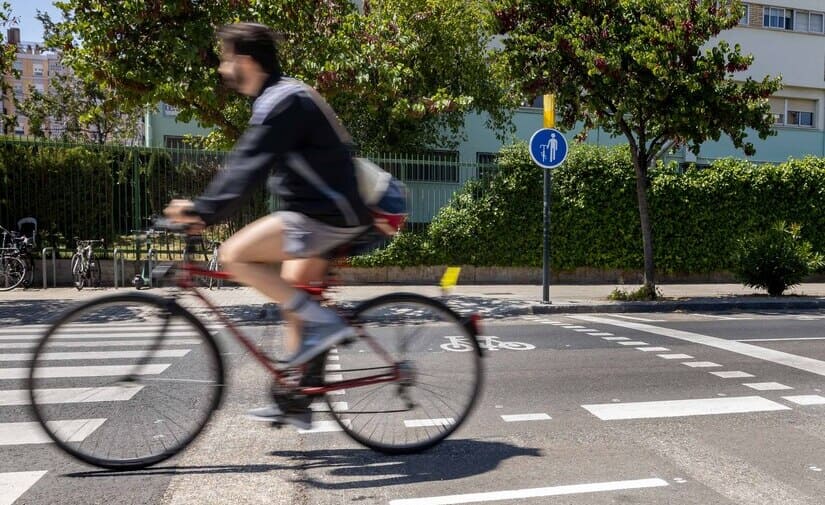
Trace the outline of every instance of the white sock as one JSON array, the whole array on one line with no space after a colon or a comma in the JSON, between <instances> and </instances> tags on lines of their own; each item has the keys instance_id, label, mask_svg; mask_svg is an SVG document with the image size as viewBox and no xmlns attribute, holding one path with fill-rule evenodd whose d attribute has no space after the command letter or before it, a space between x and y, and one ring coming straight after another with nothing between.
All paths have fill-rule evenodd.
<instances>
[{"instance_id":1,"label":"white sock","mask_svg":"<svg viewBox=\"0 0 825 505\"><path fill-rule=\"evenodd\" d=\"M305 292L300 291L291 299L282 305L284 309L291 312L304 321L321 324L334 323L340 321L340 317L332 310L322 307Z\"/></svg>"}]
</instances>

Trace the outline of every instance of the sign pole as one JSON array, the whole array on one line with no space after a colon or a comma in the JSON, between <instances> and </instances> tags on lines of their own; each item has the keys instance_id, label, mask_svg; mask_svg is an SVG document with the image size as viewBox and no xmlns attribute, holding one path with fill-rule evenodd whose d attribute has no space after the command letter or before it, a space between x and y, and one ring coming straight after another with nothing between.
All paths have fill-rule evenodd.
<instances>
[{"instance_id":1,"label":"sign pole","mask_svg":"<svg viewBox=\"0 0 825 505\"><path fill-rule=\"evenodd\" d=\"M551 273L550 260L550 215L551 193L551 171L543 168L544 176L543 231L543 271L542 302L546 304L551 304L550 297L550 277ZM553 94L543 96L543 126L546 128L555 128L555 98Z\"/></svg>"}]
</instances>

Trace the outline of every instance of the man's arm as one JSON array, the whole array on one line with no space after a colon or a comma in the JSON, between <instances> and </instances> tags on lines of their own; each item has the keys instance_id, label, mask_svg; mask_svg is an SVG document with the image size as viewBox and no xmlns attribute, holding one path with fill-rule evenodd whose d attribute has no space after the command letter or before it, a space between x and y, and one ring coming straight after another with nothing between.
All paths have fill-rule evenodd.
<instances>
[{"instance_id":1,"label":"man's arm","mask_svg":"<svg viewBox=\"0 0 825 505\"><path fill-rule=\"evenodd\" d=\"M254 188L262 186L276 160L285 153L293 149L303 134L301 109L298 97L293 95L285 98L260 124L251 124L238 141L230 154L225 166L210 183L203 194L194 200L194 210L207 225L215 224L227 218L239 209L249 198Z\"/></svg>"}]
</instances>

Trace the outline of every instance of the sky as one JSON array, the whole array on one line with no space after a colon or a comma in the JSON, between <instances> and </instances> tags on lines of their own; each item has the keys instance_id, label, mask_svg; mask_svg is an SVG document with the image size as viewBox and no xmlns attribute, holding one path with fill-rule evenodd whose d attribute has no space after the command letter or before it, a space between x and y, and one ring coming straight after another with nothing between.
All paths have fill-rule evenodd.
<instances>
[{"instance_id":1,"label":"sky","mask_svg":"<svg viewBox=\"0 0 825 505\"><path fill-rule=\"evenodd\" d=\"M60 11L53 4L53 0L7 0L10 4L12 17L17 18L17 23L8 26L19 26L21 30L21 37L23 41L39 42L43 40L43 30L42 25L35 17L38 10L48 12L54 20L60 20ZM3 37L5 41L7 25L3 30Z\"/></svg>"}]
</instances>

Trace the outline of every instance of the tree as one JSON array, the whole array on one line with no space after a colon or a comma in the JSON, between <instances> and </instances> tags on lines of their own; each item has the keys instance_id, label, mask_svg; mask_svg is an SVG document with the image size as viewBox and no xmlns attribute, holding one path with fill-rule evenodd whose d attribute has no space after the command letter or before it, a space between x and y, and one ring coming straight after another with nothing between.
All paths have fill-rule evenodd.
<instances>
[{"instance_id":1,"label":"tree","mask_svg":"<svg viewBox=\"0 0 825 505\"><path fill-rule=\"evenodd\" d=\"M0 129L4 135L14 131L16 123L16 114L10 114L5 108L5 103L13 103L14 97L12 90L12 86L6 78L6 76L10 76L14 78L19 78L20 73L12 67L16 57L16 46L9 44L4 41L4 28L9 24L14 21L9 3L4 1L0 5L0 105L4 106L0 112Z\"/></svg>"},{"instance_id":2,"label":"tree","mask_svg":"<svg viewBox=\"0 0 825 505\"><path fill-rule=\"evenodd\" d=\"M141 2L94 2L87 0L66 0L56 3L65 18L57 23L42 14L48 45L62 49L66 63L82 78L110 86L130 105L156 104L160 100L180 109L179 120L197 119L202 125L220 129L214 143L225 144L239 137L250 114L249 102L220 85L216 69L218 62L214 28L230 21L247 20L268 24L281 34L280 55L285 72L317 88L334 107L363 150L412 149L434 145L448 146L455 143L467 112L488 112L491 126L504 128L509 116L503 87L495 81L488 59L487 45L494 22L490 12L482 3L459 0L398 0L364 1L362 14L350 0L293 0L275 3L269 0L214 0L207 2L188 0L148 0Z\"/></svg>"},{"instance_id":3,"label":"tree","mask_svg":"<svg viewBox=\"0 0 825 505\"><path fill-rule=\"evenodd\" d=\"M31 89L29 95L18 106L18 110L26 115L29 119L30 132L36 137L58 137L66 141L81 142L90 141L101 144L112 142L134 144L140 138L141 132L142 109L134 107L128 108L123 107L116 93L109 89L96 83L83 81L67 72L56 74L50 81L48 90L41 92Z\"/></svg>"},{"instance_id":4,"label":"tree","mask_svg":"<svg viewBox=\"0 0 825 505\"><path fill-rule=\"evenodd\" d=\"M543 93L554 93L561 108L561 126L570 129L578 121L584 122L583 134L596 125L611 134L627 137L636 173L636 188L644 251L644 285L651 297L656 297L651 220L648 202L648 167L673 147L684 144L697 154L701 143L709 139L718 140L723 133L749 156L756 152L746 130L752 127L761 139L775 133L767 98L780 88L780 79L736 79L734 73L748 69L754 58L723 40L710 44L711 39L736 26L744 11L740 1L720 2L716 0L537 0L499 0L494 9L500 32L506 35L499 65L515 81L518 92L533 96Z\"/></svg>"}]
</instances>

